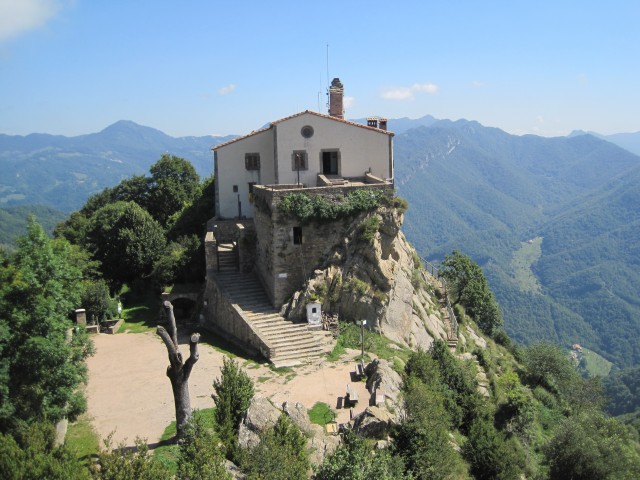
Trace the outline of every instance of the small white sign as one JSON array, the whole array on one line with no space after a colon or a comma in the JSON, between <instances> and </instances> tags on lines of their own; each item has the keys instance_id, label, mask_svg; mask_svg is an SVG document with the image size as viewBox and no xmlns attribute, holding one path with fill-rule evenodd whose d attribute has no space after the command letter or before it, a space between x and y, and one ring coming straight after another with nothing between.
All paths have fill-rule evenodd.
<instances>
[{"instance_id":1,"label":"small white sign","mask_svg":"<svg viewBox=\"0 0 640 480\"><path fill-rule=\"evenodd\" d=\"M286 279L288 276L288 274L286 273L279 273L278 276L278 278Z\"/></svg>"}]
</instances>

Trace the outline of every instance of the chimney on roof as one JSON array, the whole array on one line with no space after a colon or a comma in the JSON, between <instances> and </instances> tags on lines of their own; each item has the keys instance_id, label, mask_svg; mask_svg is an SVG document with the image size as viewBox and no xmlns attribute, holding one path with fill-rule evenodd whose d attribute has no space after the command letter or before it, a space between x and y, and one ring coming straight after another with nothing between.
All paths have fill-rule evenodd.
<instances>
[{"instance_id":1,"label":"chimney on roof","mask_svg":"<svg viewBox=\"0 0 640 480\"><path fill-rule=\"evenodd\" d=\"M378 118L376 117L370 117L368 118L367 119L367 126L375 128L378 128Z\"/></svg>"},{"instance_id":2,"label":"chimney on roof","mask_svg":"<svg viewBox=\"0 0 640 480\"><path fill-rule=\"evenodd\" d=\"M379 120L379 124L378 128L379 128L386 131L387 129L388 118L380 118Z\"/></svg>"},{"instance_id":3,"label":"chimney on roof","mask_svg":"<svg viewBox=\"0 0 640 480\"><path fill-rule=\"evenodd\" d=\"M344 88L339 78L334 78L331 83L329 90L329 115L338 118L343 119L344 117L343 98Z\"/></svg>"}]
</instances>

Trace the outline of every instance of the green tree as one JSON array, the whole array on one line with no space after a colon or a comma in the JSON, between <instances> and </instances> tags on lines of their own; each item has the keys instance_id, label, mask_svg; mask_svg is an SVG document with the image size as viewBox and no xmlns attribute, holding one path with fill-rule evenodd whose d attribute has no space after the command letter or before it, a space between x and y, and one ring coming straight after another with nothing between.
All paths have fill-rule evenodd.
<instances>
[{"instance_id":1,"label":"green tree","mask_svg":"<svg viewBox=\"0 0 640 480\"><path fill-rule=\"evenodd\" d=\"M34 219L29 219L28 234L18 240L18 249L12 257L5 257L0 270L0 309L3 313L0 319L0 432L12 429L19 423L45 419L55 422L64 417L73 418L85 409L85 400L78 387L87 379L84 360L93 350L85 332L79 331L71 335L73 325L69 318L70 313L79 306L82 273L75 263L72 249L65 240L50 240Z\"/></svg>"},{"instance_id":2,"label":"green tree","mask_svg":"<svg viewBox=\"0 0 640 480\"><path fill-rule=\"evenodd\" d=\"M342 435L342 442L323 462L316 470L315 480L366 480L370 479L383 480L408 480L414 477L404 473L405 468L401 458L392 454L388 449L372 451L371 445L364 439L351 430L346 430Z\"/></svg>"},{"instance_id":3,"label":"green tree","mask_svg":"<svg viewBox=\"0 0 640 480\"><path fill-rule=\"evenodd\" d=\"M254 394L254 386L252 381L246 373L242 370L237 362L230 358L224 357L221 372L221 377L214 380L213 385L215 392L212 396L216 406L215 418L217 426L217 432L226 448L228 457L234 458L238 456L237 445L237 434L239 426L249 407Z\"/></svg>"},{"instance_id":4,"label":"green tree","mask_svg":"<svg viewBox=\"0 0 640 480\"><path fill-rule=\"evenodd\" d=\"M267 429L260 434L260 443L250 450L243 466L247 473L247 480L296 480L309 478L307 473L310 467L306 445L306 439L299 429L289 418L286 414L282 413L273 427Z\"/></svg>"},{"instance_id":5,"label":"green tree","mask_svg":"<svg viewBox=\"0 0 640 480\"><path fill-rule=\"evenodd\" d=\"M85 282L81 300L81 305L86 311L87 318L89 322L94 324L102 322L109 318L113 318L116 312L116 306L115 302L110 296L109 288L107 284L103 279Z\"/></svg>"},{"instance_id":6,"label":"green tree","mask_svg":"<svg viewBox=\"0 0 640 480\"><path fill-rule=\"evenodd\" d=\"M191 163L182 158L164 153L159 160L150 167L151 178L149 184L149 196L148 211L159 223L166 226L170 218L191 204L196 198L200 190L200 179Z\"/></svg>"},{"instance_id":7,"label":"green tree","mask_svg":"<svg viewBox=\"0 0 640 480\"><path fill-rule=\"evenodd\" d=\"M476 480L515 480L521 478L526 464L526 460L522 451L515 439L506 440L503 434L497 431L490 419L485 416L480 416L474 420L470 429L467 440L463 447L463 454L470 465L470 471Z\"/></svg>"},{"instance_id":8,"label":"green tree","mask_svg":"<svg viewBox=\"0 0 640 480\"><path fill-rule=\"evenodd\" d=\"M398 427L395 438L395 451L404 461L407 470L417 479L443 479L454 478L460 475L464 470L462 463L450 444L449 439L449 432L450 420L444 407L442 394L414 377L409 377L404 387L404 397L405 417Z\"/></svg>"},{"instance_id":9,"label":"green tree","mask_svg":"<svg viewBox=\"0 0 640 480\"><path fill-rule=\"evenodd\" d=\"M0 433L0 471L4 480L42 479L55 480L77 480L90 478L88 472L71 451L63 446L58 447L54 446L55 434L55 428L50 423L40 423L36 422L15 432L15 438L10 434Z\"/></svg>"},{"instance_id":10,"label":"green tree","mask_svg":"<svg viewBox=\"0 0 640 480\"><path fill-rule=\"evenodd\" d=\"M556 434L546 446L544 450L546 461L550 468L550 479L571 479L575 480L610 479L636 479L640 470L640 450L637 442L633 441L627 428L614 419L606 417L601 413L591 411L567 418L559 428Z\"/></svg>"},{"instance_id":11,"label":"green tree","mask_svg":"<svg viewBox=\"0 0 640 480\"><path fill-rule=\"evenodd\" d=\"M187 425L179 444L178 469L176 478L182 480L199 480L218 479L223 480L232 478L230 474L226 469L223 448L216 436L206 428L204 421L199 412L195 411L190 421Z\"/></svg>"},{"instance_id":12,"label":"green tree","mask_svg":"<svg viewBox=\"0 0 640 480\"><path fill-rule=\"evenodd\" d=\"M441 267L440 272L452 288L456 296L454 302L464 305L468 314L472 316L481 329L488 335L494 335L502 325L502 316L497 302L480 267L468 257L454 249L452 255L446 255Z\"/></svg>"},{"instance_id":13,"label":"green tree","mask_svg":"<svg viewBox=\"0 0 640 480\"><path fill-rule=\"evenodd\" d=\"M97 465L93 465L92 472L93 478L101 480L168 480L173 477L165 468L162 464L155 460L153 456L148 455L148 446L144 440L136 437L135 444L135 449L128 448L123 444L119 445L118 448L112 449L112 445L111 434L104 441L105 449L99 453Z\"/></svg>"},{"instance_id":14,"label":"green tree","mask_svg":"<svg viewBox=\"0 0 640 480\"><path fill-rule=\"evenodd\" d=\"M88 233L88 242L95 258L101 262L103 275L110 283L113 289L117 289L123 284L136 279L147 277L152 273L154 264L161 256L164 250L166 242L163 229L147 212L134 202L118 202L107 206L96 211L91 220L91 226Z\"/></svg>"},{"instance_id":15,"label":"green tree","mask_svg":"<svg viewBox=\"0 0 640 480\"><path fill-rule=\"evenodd\" d=\"M566 352L558 345L547 342L541 342L525 348L523 362L528 380L534 386L540 385L560 391L564 385L568 385L578 377L577 370L571 362Z\"/></svg>"}]
</instances>

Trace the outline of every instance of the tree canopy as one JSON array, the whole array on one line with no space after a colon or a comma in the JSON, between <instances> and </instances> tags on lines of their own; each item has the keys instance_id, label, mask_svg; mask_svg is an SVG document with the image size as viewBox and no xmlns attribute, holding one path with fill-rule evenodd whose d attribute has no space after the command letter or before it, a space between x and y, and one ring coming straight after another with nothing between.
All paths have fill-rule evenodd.
<instances>
[{"instance_id":1,"label":"tree canopy","mask_svg":"<svg viewBox=\"0 0 640 480\"><path fill-rule=\"evenodd\" d=\"M454 249L452 255L446 255L440 272L453 288L456 298L455 302L462 304L484 332L491 336L502 326L502 316L497 302L480 267L468 257Z\"/></svg>"},{"instance_id":2,"label":"tree canopy","mask_svg":"<svg viewBox=\"0 0 640 480\"><path fill-rule=\"evenodd\" d=\"M68 317L79 305L82 274L69 244L63 240L50 240L34 219L29 219L28 234L18 240L18 248L13 256L4 258L0 267L0 372L0 430L6 431L19 423L46 419L55 422L66 416L73 418L85 409L85 400L78 388L86 379L86 367L83 361L91 352L91 345L84 332L79 331L72 334L72 323Z\"/></svg>"}]
</instances>

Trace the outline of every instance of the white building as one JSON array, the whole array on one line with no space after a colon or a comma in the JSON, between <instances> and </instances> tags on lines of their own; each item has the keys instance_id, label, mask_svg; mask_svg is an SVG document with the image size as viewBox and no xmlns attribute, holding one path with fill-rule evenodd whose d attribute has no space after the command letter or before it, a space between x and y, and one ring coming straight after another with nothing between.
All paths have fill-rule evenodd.
<instances>
[{"instance_id":1,"label":"white building","mask_svg":"<svg viewBox=\"0 0 640 480\"><path fill-rule=\"evenodd\" d=\"M216 215L218 219L253 218L254 212L250 198L254 185L286 185L306 187L341 185L368 180L393 182L393 133L386 131L387 119L370 118L367 126L344 120L342 107L343 87L337 77L331 84L329 115L306 111L272 122L264 128L214 147L215 177L216 187L215 191Z\"/></svg>"}]
</instances>

